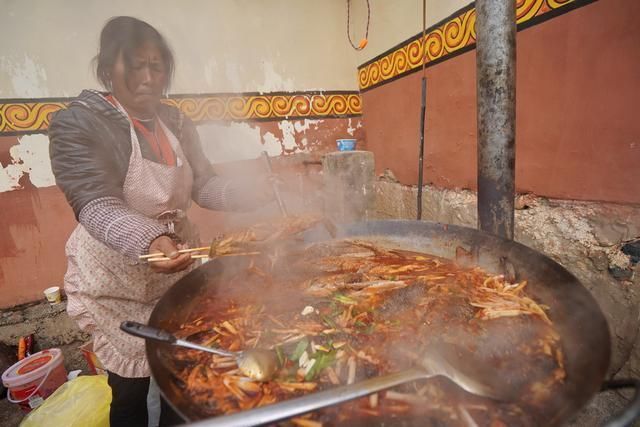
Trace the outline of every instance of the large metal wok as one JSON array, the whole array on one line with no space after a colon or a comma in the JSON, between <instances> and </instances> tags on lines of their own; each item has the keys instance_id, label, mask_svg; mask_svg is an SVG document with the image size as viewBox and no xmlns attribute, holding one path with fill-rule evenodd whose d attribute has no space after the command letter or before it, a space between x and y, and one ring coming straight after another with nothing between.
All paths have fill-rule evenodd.
<instances>
[{"instance_id":1,"label":"large metal wok","mask_svg":"<svg viewBox=\"0 0 640 427\"><path fill-rule=\"evenodd\" d=\"M569 272L553 260L521 244L470 228L419 221L386 220L354 224L339 231L339 237L362 236L392 244L398 248L429 253L451 259L462 256L490 272L497 274L505 273L529 280L528 292L536 299L549 307L549 315L562 338L567 377L558 393L545 404L544 413L545 425L560 425L574 415L603 385L610 358L610 337L607 322L597 303L583 285ZM151 326L174 330L187 319L203 294L224 294L227 286L225 278L244 266L238 259L217 259L199 267L180 280L163 296L154 309L149 321ZM171 358L173 349L168 345L147 341L146 350L152 373L160 388L162 395L185 421L193 421L202 418L202 413L186 398L164 365ZM309 240L326 239L317 229L306 234Z\"/></svg>"}]
</instances>

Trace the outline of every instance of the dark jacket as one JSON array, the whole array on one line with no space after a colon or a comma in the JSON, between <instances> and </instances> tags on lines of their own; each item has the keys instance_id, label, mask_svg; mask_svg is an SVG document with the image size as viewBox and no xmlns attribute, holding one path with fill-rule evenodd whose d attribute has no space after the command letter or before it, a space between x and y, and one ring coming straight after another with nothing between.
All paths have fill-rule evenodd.
<instances>
[{"instance_id":1,"label":"dark jacket","mask_svg":"<svg viewBox=\"0 0 640 427\"><path fill-rule=\"evenodd\" d=\"M123 187L128 168L131 151L130 127L127 118L96 92L85 90L67 108L56 113L52 119L48 132L50 143L50 158L57 185L62 189L77 218L83 207L92 200L104 197L112 197L123 198ZM211 165L203 153L195 125L176 108L162 104L159 108L158 115L165 124L177 137L193 171L194 183L192 194L194 199L202 188L215 174ZM148 144L140 144L143 157L152 158Z\"/></svg>"}]
</instances>

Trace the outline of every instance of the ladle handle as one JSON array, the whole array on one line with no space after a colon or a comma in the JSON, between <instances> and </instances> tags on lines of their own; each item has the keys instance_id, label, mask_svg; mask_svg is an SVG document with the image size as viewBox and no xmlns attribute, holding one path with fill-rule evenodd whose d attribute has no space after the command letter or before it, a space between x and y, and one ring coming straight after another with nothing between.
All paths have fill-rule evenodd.
<instances>
[{"instance_id":1,"label":"ladle handle","mask_svg":"<svg viewBox=\"0 0 640 427\"><path fill-rule=\"evenodd\" d=\"M277 403L231 415L217 417L197 422L190 425L192 427L241 427L268 424L284 419L303 414L358 398L408 382L432 376L422 370L416 369L409 369L404 371L370 379L350 385L342 386Z\"/></svg>"},{"instance_id":2,"label":"ladle handle","mask_svg":"<svg viewBox=\"0 0 640 427\"><path fill-rule=\"evenodd\" d=\"M132 321L123 321L120 326L121 330L131 335L142 338L155 341L169 344L184 347L228 357L237 357L238 353L228 351L220 349L208 347L177 338L167 331Z\"/></svg>"},{"instance_id":3,"label":"ladle handle","mask_svg":"<svg viewBox=\"0 0 640 427\"><path fill-rule=\"evenodd\" d=\"M283 217L288 217L288 212L282 198L277 184L273 181L271 181L271 186L279 208L281 213ZM269 174L273 174L273 172L269 156L267 152L263 150L262 155Z\"/></svg>"},{"instance_id":4,"label":"ladle handle","mask_svg":"<svg viewBox=\"0 0 640 427\"><path fill-rule=\"evenodd\" d=\"M120 326L121 330L131 335L142 338L170 344L176 344L177 338L169 332L133 321L123 321Z\"/></svg>"}]
</instances>

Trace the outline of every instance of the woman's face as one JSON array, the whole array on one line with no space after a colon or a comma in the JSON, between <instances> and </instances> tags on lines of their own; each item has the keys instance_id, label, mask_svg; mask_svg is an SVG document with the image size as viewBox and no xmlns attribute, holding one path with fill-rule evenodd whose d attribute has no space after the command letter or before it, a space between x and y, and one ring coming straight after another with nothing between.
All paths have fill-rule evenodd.
<instances>
[{"instance_id":1,"label":"woman's face","mask_svg":"<svg viewBox=\"0 0 640 427\"><path fill-rule=\"evenodd\" d=\"M119 56L113 68L111 81L113 94L130 114L139 118L151 118L155 112L168 81L167 71L162 58L161 52L155 44L147 42L135 50L130 66L127 73L122 52Z\"/></svg>"}]
</instances>

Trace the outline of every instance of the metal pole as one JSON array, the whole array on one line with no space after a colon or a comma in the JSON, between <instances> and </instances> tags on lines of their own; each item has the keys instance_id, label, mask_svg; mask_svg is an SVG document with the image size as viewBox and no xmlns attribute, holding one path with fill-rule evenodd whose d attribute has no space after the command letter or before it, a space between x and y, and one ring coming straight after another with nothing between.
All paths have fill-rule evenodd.
<instances>
[{"instance_id":1,"label":"metal pole","mask_svg":"<svg viewBox=\"0 0 640 427\"><path fill-rule=\"evenodd\" d=\"M426 0L422 0L422 47L423 51L422 64L421 95L420 125L419 146L418 182L417 207L417 221L422 219L423 182L424 174L423 169L424 157L425 125L426 103L426 61L427 57L426 36Z\"/></svg>"},{"instance_id":2,"label":"metal pole","mask_svg":"<svg viewBox=\"0 0 640 427\"><path fill-rule=\"evenodd\" d=\"M477 37L476 58L477 75L478 181L478 225L479 229L513 240L514 226L515 167L515 131L516 17L514 0L476 0L476 33Z\"/></svg>"},{"instance_id":3,"label":"metal pole","mask_svg":"<svg viewBox=\"0 0 640 427\"><path fill-rule=\"evenodd\" d=\"M418 177L417 211L417 221L422 219L423 180L424 176L423 169L424 157L425 125L426 103L426 77L423 76L421 82L421 99L420 122L419 152Z\"/></svg>"}]
</instances>

